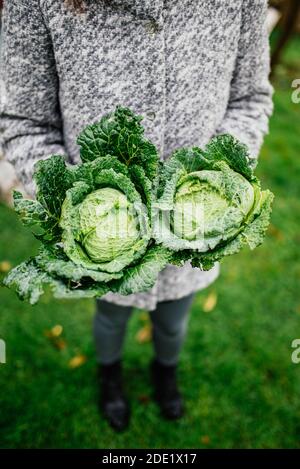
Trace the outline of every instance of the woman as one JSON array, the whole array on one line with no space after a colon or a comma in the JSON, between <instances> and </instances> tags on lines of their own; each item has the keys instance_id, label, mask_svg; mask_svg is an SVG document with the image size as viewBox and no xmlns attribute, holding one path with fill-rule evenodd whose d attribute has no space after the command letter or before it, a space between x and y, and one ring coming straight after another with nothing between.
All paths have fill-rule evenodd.
<instances>
[{"instance_id":1,"label":"woman","mask_svg":"<svg viewBox=\"0 0 300 469\"><path fill-rule=\"evenodd\" d=\"M164 159L179 146L204 145L215 134L230 132L249 146L254 163L268 126L268 118L272 109L272 89L268 81L269 65L268 39L265 27L267 0L208 0L200 2L188 0L22 0L5 0L3 18L1 125L4 152L15 168L28 193L34 195L35 188L32 179L33 166L36 161L55 153L64 154L70 163L78 162L79 152L74 140L80 129L121 104L145 116L144 124L147 136L156 144ZM122 388L121 369L121 353L126 324L133 306L150 310L153 327L155 358L151 366L155 395L164 416L171 419L180 417L183 412L182 398L177 387L176 372L179 354L185 334L188 312L194 292L209 285L218 275L218 265L208 272L201 272L187 264L181 268L169 266L162 272L155 286L149 292L125 297L110 293L98 303L94 326L97 354L100 365L101 403L105 415L114 429L125 429L129 419L129 407Z\"/></svg>"}]
</instances>

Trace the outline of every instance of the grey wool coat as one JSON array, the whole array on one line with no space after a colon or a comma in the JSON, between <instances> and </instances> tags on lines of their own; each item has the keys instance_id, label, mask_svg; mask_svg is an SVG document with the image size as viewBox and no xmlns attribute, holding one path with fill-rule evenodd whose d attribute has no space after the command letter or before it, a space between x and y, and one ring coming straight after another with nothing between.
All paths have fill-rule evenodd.
<instances>
[{"instance_id":1,"label":"grey wool coat","mask_svg":"<svg viewBox=\"0 0 300 469\"><path fill-rule=\"evenodd\" d=\"M163 158L167 158L174 149L181 146L204 146L213 135L230 132L249 146L253 158L257 157L272 109L272 89L268 80L269 66L268 39L265 24L267 0L86 0L86 12L78 15L68 9L62 0L5 0L2 25L1 92L1 135L4 153L15 168L30 195L34 193L32 178L33 166L36 161L53 153L64 154L70 163L79 162L79 152L75 142L76 136L83 126L98 120L102 115L114 109L117 104L124 105L145 116L143 123L148 137L156 144ZM113 294L106 295L105 299L118 303L153 310L158 301L176 299L209 285L218 275L218 265L208 272L202 272L187 264L182 267L168 266L161 274L155 286L149 292L125 297Z\"/></svg>"}]
</instances>

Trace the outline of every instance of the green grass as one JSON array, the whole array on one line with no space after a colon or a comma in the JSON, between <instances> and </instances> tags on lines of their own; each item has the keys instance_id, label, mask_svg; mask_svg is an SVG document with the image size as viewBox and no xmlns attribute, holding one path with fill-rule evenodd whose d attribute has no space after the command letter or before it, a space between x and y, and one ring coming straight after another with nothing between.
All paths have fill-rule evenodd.
<instances>
[{"instance_id":1,"label":"green grass","mask_svg":"<svg viewBox=\"0 0 300 469\"><path fill-rule=\"evenodd\" d=\"M299 261L299 214L300 146L299 133L300 105L291 103L291 80L300 74L300 68L297 64L300 41L298 37L292 44L286 54L286 64L280 67L276 82L275 113L271 121L271 133L266 139L257 174L276 195L271 229L264 245L253 252L246 251L225 261L220 279L208 290L199 293L192 309L189 334L182 355L180 370L181 386L186 400L187 414L180 422L170 423L161 419L156 405L152 402L148 371L148 363L152 356L151 343L139 344L134 337L143 324L141 314L135 311L130 324L125 351L125 373L128 393L132 404L132 422L129 430L120 435L113 432L98 414L94 347L91 332L91 325L94 307L92 301L53 301L48 295L38 306L32 307L18 301L13 293L3 288L0 292L0 335L7 343L7 365L0 365L0 447L118 448L139 447L162 448L242 448L300 447L300 365L291 364L291 343L294 338L300 338ZM6 260L15 265L37 249L37 244L29 233L22 228L11 210L0 206L0 261ZM62 350L57 350L43 332L60 323L64 328L62 336L67 346ZM204 313L202 306L204 300L211 291L217 292L218 301L214 311ZM72 370L68 365L70 358L82 354L87 356L87 362Z\"/></svg>"}]
</instances>

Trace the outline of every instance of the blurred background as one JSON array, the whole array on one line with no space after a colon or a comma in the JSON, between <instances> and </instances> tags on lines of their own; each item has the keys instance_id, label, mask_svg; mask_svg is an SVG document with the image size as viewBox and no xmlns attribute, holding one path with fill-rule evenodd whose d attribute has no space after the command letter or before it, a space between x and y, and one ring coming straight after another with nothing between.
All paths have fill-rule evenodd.
<instances>
[{"instance_id":1,"label":"blurred background","mask_svg":"<svg viewBox=\"0 0 300 469\"><path fill-rule=\"evenodd\" d=\"M6 364L0 364L0 448L133 448L300 448L300 365L292 362L292 341L300 337L300 299L299 292L300 270L300 189L300 0L275 0L270 3L268 19L272 53L272 80L275 90L274 100L275 108L270 124L270 130L261 153L257 174L264 186L271 189L276 196L270 229L265 244L253 252L245 251L224 261L220 278L214 285L198 294L191 313L189 334L182 354L180 376L187 407L186 417L175 423L162 421L152 400L148 372L148 363L151 357L151 330L147 313L138 311L133 315L128 333L124 361L127 386L132 401L133 415L130 429L122 435L115 434L98 415L95 358L91 329L93 301L56 301L45 295L39 305L32 307L19 301L13 293L5 289L0 289L0 338L6 341ZM21 225L10 207L12 189L20 186L10 165L2 160L0 155L0 281L9 269L37 251L37 242Z\"/></svg>"}]
</instances>

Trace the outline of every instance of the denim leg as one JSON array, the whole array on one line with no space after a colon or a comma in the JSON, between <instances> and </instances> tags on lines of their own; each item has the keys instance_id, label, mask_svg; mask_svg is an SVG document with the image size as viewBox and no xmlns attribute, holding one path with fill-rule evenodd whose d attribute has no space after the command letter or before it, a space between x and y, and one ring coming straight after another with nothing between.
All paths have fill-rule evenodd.
<instances>
[{"instance_id":1,"label":"denim leg","mask_svg":"<svg viewBox=\"0 0 300 469\"><path fill-rule=\"evenodd\" d=\"M96 312L93 325L97 359L98 363L107 365L113 363L121 358L127 323L132 311L132 307L121 306L98 299L96 302Z\"/></svg>"},{"instance_id":2,"label":"denim leg","mask_svg":"<svg viewBox=\"0 0 300 469\"><path fill-rule=\"evenodd\" d=\"M185 338L190 307L194 297L194 293L178 300L162 302L158 303L156 310L149 313L153 324L153 335L154 347L156 358L159 362L165 365L173 365L177 364L181 348Z\"/></svg>"}]
</instances>

